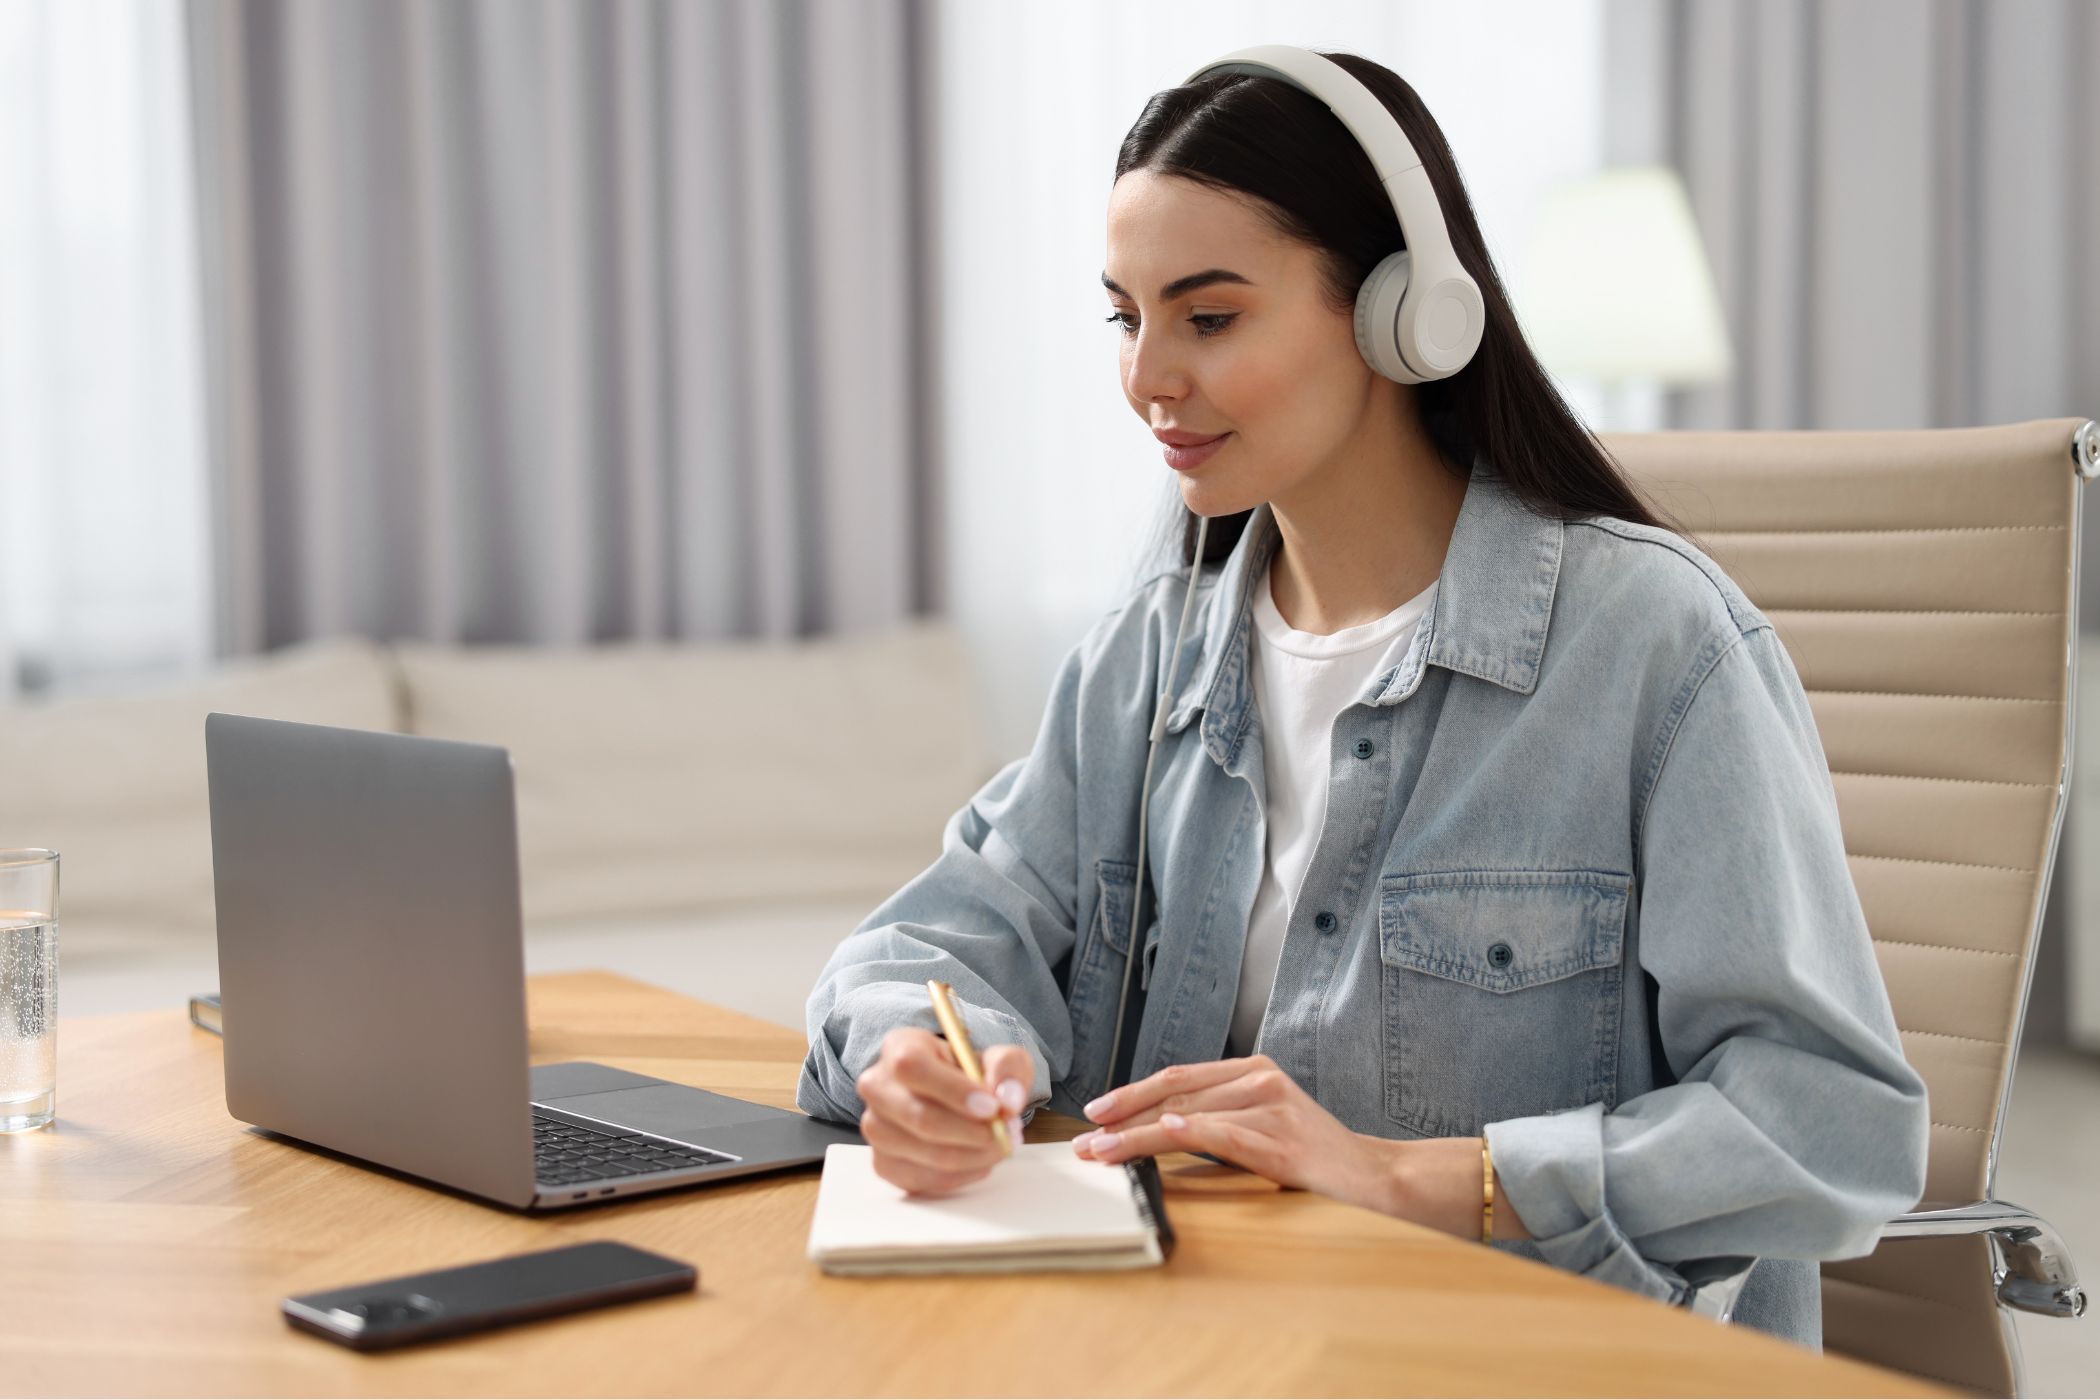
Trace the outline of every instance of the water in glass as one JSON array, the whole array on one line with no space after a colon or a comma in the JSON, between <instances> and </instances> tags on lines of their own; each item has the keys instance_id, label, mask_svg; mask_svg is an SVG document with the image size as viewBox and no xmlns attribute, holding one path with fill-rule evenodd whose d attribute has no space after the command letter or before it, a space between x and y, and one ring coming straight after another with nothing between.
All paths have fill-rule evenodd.
<instances>
[{"instance_id":1,"label":"water in glass","mask_svg":"<svg viewBox=\"0 0 2100 1400\"><path fill-rule=\"evenodd\" d=\"M42 914L27 915L0 910L0 1133L40 1128L52 1120L55 1104L57 925Z\"/></svg>"}]
</instances>

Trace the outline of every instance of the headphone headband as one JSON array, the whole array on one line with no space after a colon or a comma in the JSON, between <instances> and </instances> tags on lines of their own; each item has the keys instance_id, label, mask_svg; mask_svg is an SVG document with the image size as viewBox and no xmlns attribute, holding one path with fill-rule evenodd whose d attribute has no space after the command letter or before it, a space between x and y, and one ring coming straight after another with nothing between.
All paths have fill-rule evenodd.
<instances>
[{"instance_id":1,"label":"headphone headband","mask_svg":"<svg viewBox=\"0 0 2100 1400\"><path fill-rule=\"evenodd\" d=\"M1356 299L1355 334L1360 351L1375 371L1404 384L1447 378L1469 363L1484 333L1484 308L1478 286L1460 263L1452 247L1442 209L1410 139L1384 104L1348 71L1325 56L1294 45L1262 45L1237 50L1201 66L1184 83L1221 73L1248 73L1280 79L1317 97L1349 130L1373 164L1399 221L1408 248L1386 256L1366 278Z\"/></svg>"}]
</instances>

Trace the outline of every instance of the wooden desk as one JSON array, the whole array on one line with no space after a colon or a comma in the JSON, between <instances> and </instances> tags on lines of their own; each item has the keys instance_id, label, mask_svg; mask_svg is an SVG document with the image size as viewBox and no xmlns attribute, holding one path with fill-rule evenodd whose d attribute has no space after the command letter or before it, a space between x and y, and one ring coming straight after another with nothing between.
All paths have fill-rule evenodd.
<instances>
[{"instance_id":1,"label":"wooden desk","mask_svg":"<svg viewBox=\"0 0 2100 1400\"><path fill-rule=\"evenodd\" d=\"M60 1021L59 1116L52 1129L0 1139L0 1390L30 1394L1270 1394L1546 1393L1931 1395L1944 1393L1895 1373L1823 1356L1367 1211L1268 1184L1183 1154L1163 1159L1180 1247L1165 1269L1080 1275L842 1279L825 1276L803 1255L818 1178L813 1168L538 1218L508 1212L254 1133L224 1113L219 1040L169 1011ZM597 1238L623 1240L697 1263L699 1291L368 1358L289 1330L276 1309L283 1295ZM799 1033L608 973L535 977L529 984L534 1062L587 1058L789 1108L805 1047ZM1039 1113L1029 1138L1060 1141L1082 1130L1076 1119Z\"/></svg>"}]
</instances>

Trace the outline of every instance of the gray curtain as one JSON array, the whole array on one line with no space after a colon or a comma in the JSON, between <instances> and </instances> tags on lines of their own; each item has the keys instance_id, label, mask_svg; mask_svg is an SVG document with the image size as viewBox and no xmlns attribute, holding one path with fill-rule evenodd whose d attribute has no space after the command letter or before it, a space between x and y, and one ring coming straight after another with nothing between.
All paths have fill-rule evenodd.
<instances>
[{"instance_id":1,"label":"gray curtain","mask_svg":"<svg viewBox=\"0 0 2100 1400\"><path fill-rule=\"evenodd\" d=\"M1685 177L1735 341L1739 370L1730 384L1669 395L1665 425L1684 428L1846 428L1963 426L2100 413L2100 21L2100 5L2074 0L1606 0L1607 156L1612 163L1670 163ZM2077 886L2067 828L2052 881L2027 1026L2029 1039L2050 1044L2065 1038L2066 910L2100 900ZM2081 564L2081 632L2100 633L2100 516L2087 489ZM2080 956L2100 959L2100 929L2080 928ZM2090 693L2100 678L2081 672L2081 690ZM2081 724L2084 746L2100 740Z\"/></svg>"},{"instance_id":2,"label":"gray curtain","mask_svg":"<svg viewBox=\"0 0 2100 1400\"><path fill-rule=\"evenodd\" d=\"M2081 0L1607 0L1608 159L1673 164L1685 176L1740 357L1732 383L1673 394L1668 417L1672 427L1938 427L2100 412L2100 272L2092 251L2100 216L2100 8Z\"/></svg>"},{"instance_id":3,"label":"gray curtain","mask_svg":"<svg viewBox=\"0 0 2100 1400\"><path fill-rule=\"evenodd\" d=\"M923 18L916 0L359 0L190 0L222 652L250 652L329 632L469 642L797 636L878 626L937 608L934 473L924 433Z\"/></svg>"}]
</instances>

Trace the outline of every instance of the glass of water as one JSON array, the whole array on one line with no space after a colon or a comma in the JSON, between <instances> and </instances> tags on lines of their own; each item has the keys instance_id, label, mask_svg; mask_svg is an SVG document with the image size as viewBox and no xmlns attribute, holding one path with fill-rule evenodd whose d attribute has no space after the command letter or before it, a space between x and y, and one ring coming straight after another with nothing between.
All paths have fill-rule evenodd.
<instances>
[{"instance_id":1,"label":"glass of water","mask_svg":"<svg viewBox=\"0 0 2100 1400\"><path fill-rule=\"evenodd\" d=\"M55 1109L58 852L35 848L0 850L0 1133L39 1129L52 1121Z\"/></svg>"}]
</instances>

